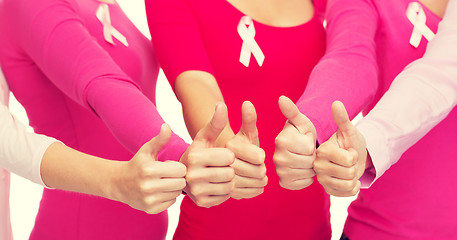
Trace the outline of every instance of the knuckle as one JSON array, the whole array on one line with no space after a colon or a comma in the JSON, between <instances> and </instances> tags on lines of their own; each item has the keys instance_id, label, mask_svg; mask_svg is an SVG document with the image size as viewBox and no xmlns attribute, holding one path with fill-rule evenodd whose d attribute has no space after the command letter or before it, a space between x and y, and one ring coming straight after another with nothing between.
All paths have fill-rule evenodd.
<instances>
[{"instance_id":1,"label":"knuckle","mask_svg":"<svg viewBox=\"0 0 457 240\"><path fill-rule=\"evenodd\" d=\"M275 138L275 142L276 148L280 149L284 149L286 148L288 144L287 145L287 140L282 132Z\"/></svg>"},{"instance_id":2,"label":"knuckle","mask_svg":"<svg viewBox=\"0 0 457 240\"><path fill-rule=\"evenodd\" d=\"M190 152L188 155L188 164L189 166L193 166L198 165L199 154L195 152Z\"/></svg>"},{"instance_id":3,"label":"knuckle","mask_svg":"<svg viewBox=\"0 0 457 240\"><path fill-rule=\"evenodd\" d=\"M349 168L347 170L348 177L350 177L352 179L356 177L356 169L353 167Z\"/></svg>"},{"instance_id":4,"label":"knuckle","mask_svg":"<svg viewBox=\"0 0 457 240\"><path fill-rule=\"evenodd\" d=\"M194 185L191 189L191 193L195 196L199 197L203 196L205 192L205 188L204 188L200 185Z\"/></svg>"}]
</instances>

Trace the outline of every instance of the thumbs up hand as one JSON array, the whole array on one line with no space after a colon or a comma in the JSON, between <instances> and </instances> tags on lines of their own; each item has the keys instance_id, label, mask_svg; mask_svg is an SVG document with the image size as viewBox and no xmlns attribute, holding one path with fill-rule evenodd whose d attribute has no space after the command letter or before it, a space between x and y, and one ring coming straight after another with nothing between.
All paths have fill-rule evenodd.
<instances>
[{"instance_id":1,"label":"thumbs up hand","mask_svg":"<svg viewBox=\"0 0 457 240\"><path fill-rule=\"evenodd\" d=\"M365 140L363 136L350 121L344 105L337 100L332 106L333 117L338 127L337 132L327 141L320 146L317 151L317 157L314 163L314 168L316 172L318 181L325 189L328 194L342 197L355 195L360 189L361 184L359 180L366 168L367 160L367 153Z\"/></svg>"},{"instance_id":2,"label":"thumbs up hand","mask_svg":"<svg viewBox=\"0 0 457 240\"><path fill-rule=\"evenodd\" d=\"M314 179L315 173L313 169L313 163L315 156L316 131L311 121L299 111L295 104L288 98L284 96L281 96L278 103L282 113L288 119L283 129L278 135L275 140L275 152L273 158L276 167L276 171L279 177L280 185L284 188L292 190L300 190L312 184Z\"/></svg>"},{"instance_id":3,"label":"thumbs up hand","mask_svg":"<svg viewBox=\"0 0 457 240\"><path fill-rule=\"evenodd\" d=\"M183 164L173 161L169 161L161 162L157 161L157 154L169 141L171 134L171 130L168 125L163 124L160 133L150 141L144 144L132 159L128 162L120 162L117 174L119 177L115 178L114 189L110 189L113 199L123 202L136 209L144 211L150 214L154 214L159 213L165 210L173 204L181 193L186 184L184 177L186 173L186 168Z\"/></svg>"},{"instance_id":4,"label":"thumbs up hand","mask_svg":"<svg viewBox=\"0 0 457 240\"><path fill-rule=\"evenodd\" d=\"M251 102L245 101L242 106L242 124L239 132L226 143L226 148L231 150L235 155L235 160L232 166L235 171L234 184L234 188L230 196L235 199L252 198L261 194L268 181L266 174L265 157L265 153L263 149L259 147L259 139L256 125L257 117L255 109Z\"/></svg>"},{"instance_id":5,"label":"thumbs up hand","mask_svg":"<svg viewBox=\"0 0 457 240\"><path fill-rule=\"evenodd\" d=\"M235 159L234 155L230 150L223 148L216 148L216 140L228 122L227 109L226 105L219 102L216 106L214 115L210 122L196 134L193 142L181 158L180 162L184 163L187 167L187 174L186 176L187 186L184 190L188 195L198 206L205 207L210 207L220 204L228 199L234 186L233 177L234 179L234 170L231 166Z\"/></svg>"}]
</instances>

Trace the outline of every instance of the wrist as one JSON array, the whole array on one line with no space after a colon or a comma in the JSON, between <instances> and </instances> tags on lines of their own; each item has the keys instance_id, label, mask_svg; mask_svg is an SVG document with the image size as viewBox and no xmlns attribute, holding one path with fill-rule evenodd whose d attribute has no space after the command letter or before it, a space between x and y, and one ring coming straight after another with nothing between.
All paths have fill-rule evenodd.
<instances>
[{"instance_id":1,"label":"wrist","mask_svg":"<svg viewBox=\"0 0 457 240\"><path fill-rule=\"evenodd\" d=\"M109 161L106 170L103 172L107 173L102 181L105 184L100 184L100 190L105 198L117 201L122 201L121 196L121 192L123 182L124 183L123 170L128 163L123 161Z\"/></svg>"}]
</instances>

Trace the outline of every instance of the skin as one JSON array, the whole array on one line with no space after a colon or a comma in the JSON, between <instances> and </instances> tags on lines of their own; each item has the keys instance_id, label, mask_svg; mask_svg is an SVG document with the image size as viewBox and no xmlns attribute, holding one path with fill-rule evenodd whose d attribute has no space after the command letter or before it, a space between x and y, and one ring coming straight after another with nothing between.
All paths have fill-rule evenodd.
<instances>
[{"instance_id":1,"label":"skin","mask_svg":"<svg viewBox=\"0 0 457 240\"><path fill-rule=\"evenodd\" d=\"M255 110L251 103L245 103L242 107L242 118L243 125L238 133L234 133L228 121L221 133L215 142L215 146L230 149L235 155L235 161L230 165L233 169L235 173L234 181L235 183L231 196L236 199L255 197L263 192L264 187L267 183L266 168L264 163L265 157L264 150L259 147L257 130L255 126L256 117ZM182 103L184 119L189 132L192 138L195 138L197 132L210 120L214 110L214 105L218 102L224 102L224 98L214 76L206 72L198 71L187 71L180 74L175 81L175 90L178 100ZM274 26L283 27L294 26L302 24L310 20L313 16L314 12L314 8L311 0L291 0L284 4L284 1L274 0L268 0L264 1L258 0L247 1L235 0L227 1L240 11L262 23ZM237 109L229 109L232 111L237 111Z\"/></svg>"},{"instance_id":2,"label":"skin","mask_svg":"<svg viewBox=\"0 0 457 240\"><path fill-rule=\"evenodd\" d=\"M293 109L293 103L286 103L284 99L280 99L279 104L282 111L288 120L285 127L278 135L276 139L276 145L275 154L273 159L275 163L281 186L288 189L296 190L304 188L310 185L312 181L311 173L303 170L300 174L297 166L304 167L309 167L309 163L311 162L320 184L323 185L327 193L337 196L353 196L360 190L360 178L366 169L372 166L371 159L367 153L365 145L365 140L349 121L345 108L340 102L335 103L332 107L335 122L338 124L338 131L326 142L322 144L316 152L315 148L316 138L316 131L314 126L305 116L301 116L303 120L298 123L291 120L289 111L300 116L297 112L287 109ZM421 0L420 2L439 17L443 17L448 1L449 0Z\"/></svg>"},{"instance_id":3,"label":"skin","mask_svg":"<svg viewBox=\"0 0 457 240\"><path fill-rule=\"evenodd\" d=\"M187 168L182 163L171 161L157 162L157 154L170 139L171 131L168 125L164 124L159 135L143 145L142 147L130 161L111 161L82 153L72 149L60 143L55 143L49 146L43 157L41 165L41 173L44 183L49 187L95 195L122 202L136 209L152 214L159 213L165 210L174 203L186 185L185 177Z\"/></svg>"},{"instance_id":4,"label":"skin","mask_svg":"<svg viewBox=\"0 0 457 240\"><path fill-rule=\"evenodd\" d=\"M276 167L276 171L279 177L280 185L284 188L292 190L298 190L307 187L313 183L315 174L313 167L313 162L316 155L315 150L316 136L316 132L313 125L309 119L299 111L295 104L288 98L284 96L281 96L278 102L280 109L284 116L288 119L282 131L277 136L275 140L275 152L273 158Z\"/></svg>"},{"instance_id":5,"label":"skin","mask_svg":"<svg viewBox=\"0 0 457 240\"><path fill-rule=\"evenodd\" d=\"M160 213L172 205L183 190L195 201L201 206L210 207L221 203L229 197L234 185L233 181L234 173L233 169L227 165L234 163L234 155L230 150L223 148L214 148L214 142L225 125L227 120L227 110L225 104L218 104L212 120L198 133L194 141L182 156L180 162L172 161L157 161L157 154L169 141L171 134L171 129L164 123L158 136L146 143L142 147L130 161L112 161L85 154L72 149L60 143L54 143L49 146L42 159L41 168L41 175L44 182L48 187L95 195L122 202L127 204L133 208L152 214Z\"/></svg>"},{"instance_id":6,"label":"skin","mask_svg":"<svg viewBox=\"0 0 457 240\"><path fill-rule=\"evenodd\" d=\"M332 104L332 111L334 120L338 127L337 132L332 135L330 139L322 144L317 150L317 156L314 162L314 169L317 175L317 179L324 188L328 194L341 197L354 196L360 189L361 184L359 180L367 168L373 167L371 160L368 156L366 148L366 143L363 136L350 121L344 105L341 102L337 101Z\"/></svg>"}]
</instances>

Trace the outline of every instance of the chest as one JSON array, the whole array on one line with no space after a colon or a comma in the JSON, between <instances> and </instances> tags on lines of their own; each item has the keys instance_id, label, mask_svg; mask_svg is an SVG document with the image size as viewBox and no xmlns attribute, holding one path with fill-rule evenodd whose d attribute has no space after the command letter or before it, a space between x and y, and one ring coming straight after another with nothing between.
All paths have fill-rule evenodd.
<instances>
[{"instance_id":1,"label":"chest","mask_svg":"<svg viewBox=\"0 0 457 240\"><path fill-rule=\"evenodd\" d=\"M145 89L156 88L150 84L155 83L155 81L150 81L156 79L159 67L155 55L153 47L149 40L143 35L129 19L122 10L120 6L113 1L99 0L76 0L76 10L88 31L97 41L100 46L105 50L125 73ZM107 39L107 35L111 37L111 42Z\"/></svg>"},{"instance_id":2,"label":"chest","mask_svg":"<svg viewBox=\"0 0 457 240\"><path fill-rule=\"evenodd\" d=\"M212 1L206 0L195 0L194 5L194 11L199 27L201 38L206 49L206 53L219 80L226 79L232 83L255 84L253 85L264 84L270 80L277 83L277 77L285 75L284 82L299 76L303 79L309 72L308 66L314 66L323 54L325 50L325 33L322 23L315 17L303 24L292 27L275 27L253 20L251 25L243 25L243 17L247 16L225 0ZM260 49L265 58L261 65L256 56L250 51L249 64L243 64L240 60L245 42L250 42ZM248 37L242 35L247 33Z\"/></svg>"},{"instance_id":3,"label":"chest","mask_svg":"<svg viewBox=\"0 0 457 240\"><path fill-rule=\"evenodd\" d=\"M378 62L381 74L389 77L384 80L390 83L393 79L406 65L423 56L428 43L433 37L437 30L438 25L441 19L424 5L417 1L405 0L402 1L392 0L390 1L377 1L377 7L379 15L379 19L378 30L375 38L377 49ZM428 36L427 31L432 37ZM413 8L414 5L419 8Z\"/></svg>"}]
</instances>

